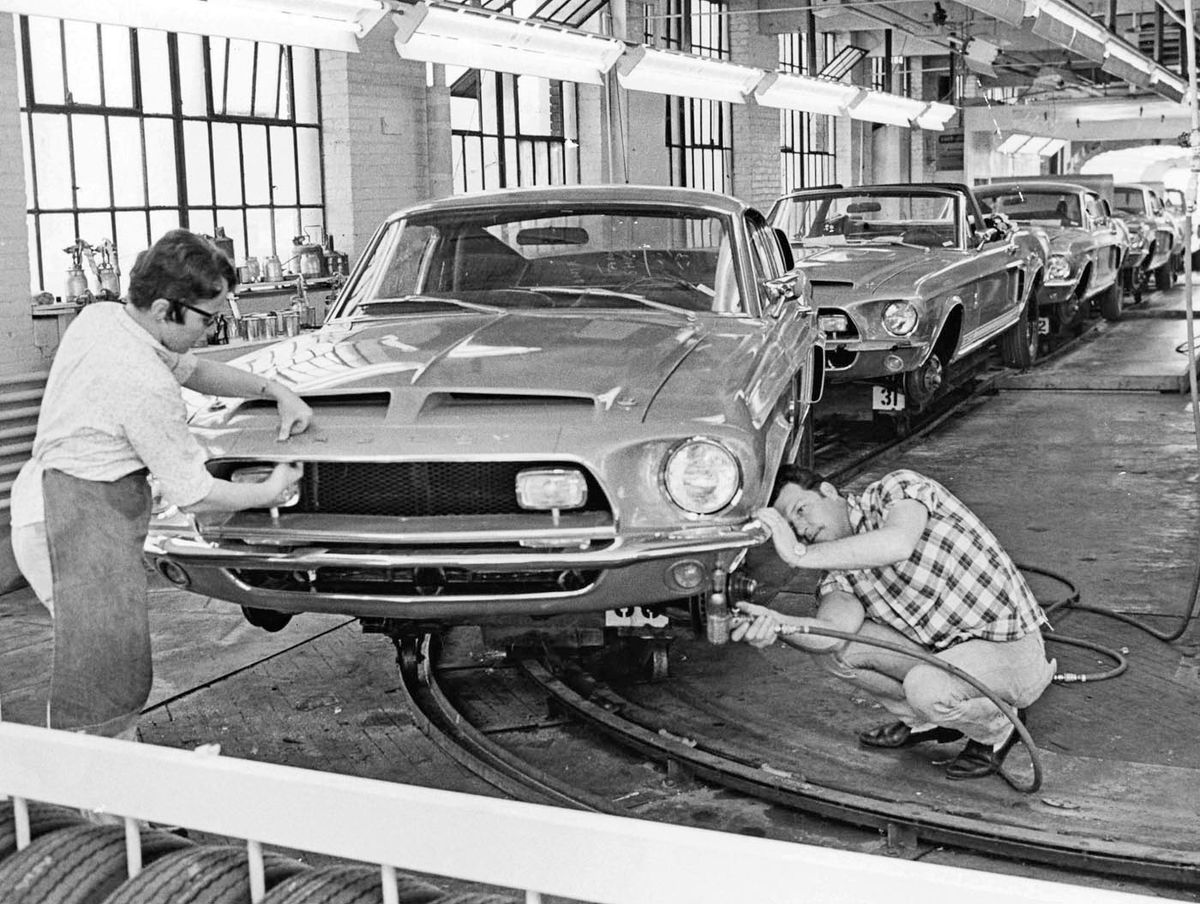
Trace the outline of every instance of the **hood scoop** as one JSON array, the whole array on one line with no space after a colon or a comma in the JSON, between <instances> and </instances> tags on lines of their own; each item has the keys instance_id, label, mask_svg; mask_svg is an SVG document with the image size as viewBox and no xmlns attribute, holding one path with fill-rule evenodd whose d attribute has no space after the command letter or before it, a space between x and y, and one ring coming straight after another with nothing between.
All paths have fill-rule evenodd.
<instances>
[{"instance_id":1,"label":"hood scoop","mask_svg":"<svg viewBox=\"0 0 1200 904\"><path fill-rule=\"evenodd\" d=\"M509 412L531 414L540 420L551 422L557 418L584 415L590 417L596 408L595 400L588 396L536 393L470 392L454 391L430 393L426 398L420 412L421 419L436 419L440 417L457 418L469 412L485 415Z\"/></svg>"},{"instance_id":2,"label":"hood scoop","mask_svg":"<svg viewBox=\"0 0 1200 904\"><path fill-rule=\"evenodd\" d=\"M810 278L809 282L812 287L853 287L855 284L854 280Z\"/></svg>"},{"instance_id":3,"label":"hood scoop","mask_svg":"<svg viewBox=\"0 0 1200 904\"><path fill-rule=\"evenodd\" d=\"M314 422L320 425L326 425L342 419L357 421L385 419L391 400L391 393L383 391L335 394L302 394L302 398L314 412ZM231 424L243 417L265 414L275 415L278 409L273 399L249 399L237 406ZM227 405L223 400L218 400L208 411L220 411Z\"/></svg>"}]
</instances>

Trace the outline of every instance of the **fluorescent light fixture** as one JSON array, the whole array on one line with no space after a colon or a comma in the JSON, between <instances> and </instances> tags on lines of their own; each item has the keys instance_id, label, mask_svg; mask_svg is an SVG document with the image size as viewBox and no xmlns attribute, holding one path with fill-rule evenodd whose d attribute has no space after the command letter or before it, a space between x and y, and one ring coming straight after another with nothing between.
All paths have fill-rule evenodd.
<instances>
[{"instance_id":1,"label":"fluorescent light fixture","mask_svg":"<svg viewBox=\"0 0 1200 904\"><path fill-rule=\"evenodd\" d=\"M851 118L905 127L909 127L914 119L923 111L926 105L922 102L883 92L862 91L847 109Z\"/></svg>"},{"instance_id":2,"label":"fluorescent light fixture","mask_svg":"<svg viewBox=\"0 0 1200 904\"><path fill-rule=\"evenodd\" d=\"M1016 153L1023 154L1042 154L1044 149L1053 139L1046 137L1033 136L1020 147Z\"/></svg>"},{"instance_id":3,"label":"fluorescent light fixture","mask_svg":"<svg viewBox=\"0 0 1200 904\"><path fill-rule=\"evenodd\" d=\"M1030 136L1023 133L1012 133L1009 137L1005 139L997 149L998 153L1009 154L1015 154L1020 147L1030 140Z\"/></svg>"},{"instance_id":4,"label":"fluorescent light fixture","mask_svg":"<svg viewBox=\"0 0 1200 904\"><path fill-rule=\"evenodd\" d=\"M1184 80L1160 66L1156 66L1151 75L1151 88L1160 95L1175 102L1183 102L1188 95L1188 85Z\"/></svg>"},{"instance_id":5,"label":"fluorescent light fixture","mask_svg":"<svg viewBox=\"0 0 1200 904\"><path fill-rule=\"evenodd\" d=\"M1105 55L1105 46L1111 35L1103 25L1069 4L1053 0L1036 0L1036 17L1031 30L1035 34L1096 62L1103 62Z\"/></svg>"},{"instance_id":6,"label":"fluorescent light fixture","mask_svg":"<svg viewBox=\"0 0 1200 904\"><path fill-rule=\"evenodd\" d=\"M1110 41L1105 45L1106 55L1100 69L1138 87L1148 87L1151 80L1150 74L1154 65L1148 58L1116 41Z\"/></svg>"},{"instance_id":7,"label":"fluorescent light fixture","mask_svg":"<svg viewBox=\"0 0 1200 904\"><path fill-rule=\"evenodd\" d=\"M915 125L922 129L942 131L953 117L958 113L958 108L952 105L938 102L930 102L914 119Z\"/></svg>"},{"instance_id":8,"label":"fluorescent light fixture","mask_svg":"<svg viewBox=\"0 0 1200 904\"><path fill-rule=\"evenodd\" d=\"M1056 138L1051 138L1048 142L1039 152L1042 156L1051 156L1057 153L1065 147L1067 143L1066 139Z\"/></svg>"},{"instance_id":9,"label":"fluorescent light fixture","mask_svg":"<svg viewBox=\"0 0 1200 904\"><path fill-rule=\"evenodd\" d=\"M946 123L957 113L957 108L948 104L932 103L878 91L864 91L847 109L852 118L906 127L913 127L943 131Z\"/></svg>"},{"instance_id":10,"label":"fluorescent light fixture","mask_svg":"<svg viewBox=\"0 0 1200 904\"><path fill-rule=\"evenodd\" d=\"M858 96L860 89L844 83L788 73L771 72L753 89L756 102L761 105L835 116L846 114L846 106Z\"/></svg>"},{"instance_id":11,"label":"fluorescent light fixture","mask_svg":"<svg viewBox=\"0 0 1200 904\"><path fill-rule=\"evenodd\" d=\"M344 52L358 52L358 42L383 16L388 6L380 0L278 0L158 0L134 3L122 0L0 0L0 12L49 17L103 24L258 41Z\"/></svg>"},{"instance_id":12,"label":"fluorescent light fixture","mask_svg":"<svg viewBox=\"0 0 1200 904\"><path fill-rule=\"evenodd\" d=\"M1025 13L1025 0L956 0L960 4L968 7L1013 26L1021 26Z\"/></svg>"},{"instance_id":13,"label":"fluorescent light fixture","mask_svg":"<svg viewBox=\"0 0 1200 904\"><path fill-rule=\"evenodd\" d=\"M624 89L736 103L743 103L765 76L764 70L677 51L660 50L640 45L628 48L617 63L617 79Z\"/></svg>"},{"instance_id":14,"label":"fluorescent light fixture","mask_svg":"<svg viewBox=\"0 0 1200 904\"><path fill-rule=\"evenodd\" d=\"M402 58L601 85L605 74L617 61L628 45L620 40L538 21L511 17L453 4L416 3L404 5L391 16L397 28L394 41L397 52Z\"/></svg>"}]
</instances>

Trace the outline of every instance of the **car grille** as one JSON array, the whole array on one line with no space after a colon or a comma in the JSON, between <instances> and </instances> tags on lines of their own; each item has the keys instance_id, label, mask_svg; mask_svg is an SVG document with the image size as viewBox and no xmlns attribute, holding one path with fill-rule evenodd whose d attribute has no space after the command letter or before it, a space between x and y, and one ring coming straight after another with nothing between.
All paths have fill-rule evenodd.
<instances>
[{"instance_id":1,"label":"car grille","mask_svg":"<svg viewBox=\"0 0 1200 904\"><path fill-rule=\"evenodd\" d=\"M468 569L423 567L414 569L375 569L321 568L308 572L284 572L248 569L233 569L232 576L251 587L285 593L353 594L363 596L401 595L430 597L493 596L498 597L574 593L590 589L600 577L600 570L542 570L511 572L472 571Z\"/></svg>"},{"instance_id":2,"label":"car grille","mask_svg":"<svg viewBox=\"0 0 1200 904\"><path fill-rule=\"evenodd\" d=\"M516 477L519 472L535 468L560 468L583 470L578 464L570 462L524 462L306 462L299 503L290 511L305 513L384 515L417 517L428 516L485 514L515 514L523 512L516 499ZM598 483L589 472L584 471L589 496L583 508L574 511L611 512L610 504Z\"/></svg>"}]
</instances>

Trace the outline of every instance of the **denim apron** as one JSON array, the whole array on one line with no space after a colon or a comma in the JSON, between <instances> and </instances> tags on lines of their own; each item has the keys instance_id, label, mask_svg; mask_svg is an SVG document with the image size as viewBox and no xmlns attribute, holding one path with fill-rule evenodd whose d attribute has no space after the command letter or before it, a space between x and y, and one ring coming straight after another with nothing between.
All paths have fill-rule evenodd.
<instances>
[{"instance_id":1,"label":"denim apron","mask_svg":"<svg viewBox=\"0 0 1200 904\"><path fill-rule=\"evenodd\" d=\"M151 508L151 494L144 469L110 482L84 480L47 468L42 485L53 581L55 639L49 709L49 727L108 736L127 735L134 727L152 686L152 667L147 608L147 581L142 556Z\"/></svg>"}]
</instances>

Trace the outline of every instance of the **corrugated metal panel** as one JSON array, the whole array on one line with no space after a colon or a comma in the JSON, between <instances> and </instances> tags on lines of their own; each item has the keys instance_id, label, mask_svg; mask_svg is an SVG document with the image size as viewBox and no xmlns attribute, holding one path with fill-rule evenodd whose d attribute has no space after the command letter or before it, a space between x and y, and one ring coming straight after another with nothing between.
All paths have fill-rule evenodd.
<instances>
[{"instance_id":1,"label":"corrugated metal panel","mask_svg":"<svg viewBox=\"0 0 1200 904\"><path fill-rule=\"evenodd\" d=\"M30 457L43 393L47 377L46 371L0 377L0 521L7 523L10 507L11 487L20 468Z\"/></svg>"}]
</instances>

